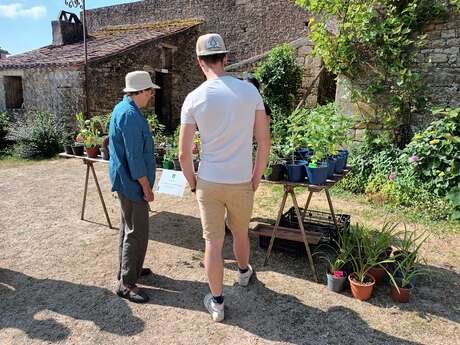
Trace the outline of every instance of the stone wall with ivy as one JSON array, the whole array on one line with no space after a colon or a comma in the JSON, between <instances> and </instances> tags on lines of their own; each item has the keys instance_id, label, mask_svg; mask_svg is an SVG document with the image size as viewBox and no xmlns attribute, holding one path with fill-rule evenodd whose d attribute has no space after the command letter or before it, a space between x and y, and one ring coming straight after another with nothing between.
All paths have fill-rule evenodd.
<instances>
[{"instance_id":1,"label":"stone wall with ivy","mask_svg":"<svg viewBox=\"0 0 460 345\"><path fill-rule=\"evenodd\" d=\"M454 7L450 7L447 15L423 26L422 34L426 35L423 46L418 50L416 71L420 73L425 87L423 92L427 100L427 107L460 107L460 11ZM352 95L351 89L357 85L356 80L353 84L346 76L340 76L337 83L336 102L340 108L348 115L359 114L371 119L375 114L375 110L372 106L361 101L351 102ZM374 121L359 123L353 131L354 140L361 141L366 130L372 133L382 132L385 128L382 122ZM434 119L428 108L424 113L415 114L411 123L414 131L425 127ZM358 86L362 88L364 84Z\"/></svg>"},{"instance_id":2,"label":"stone wall with ivy","mask_svg":"<svg viewBox=\"0 0 460 345\"><path fill-rule=\"evenodd\" d=\"M176 19L182 19L197 18L206 21L202 27L202 32L217 32L223 35L230 50L230 61L237 62L261 54L280 44L294 40L305 35L305 24L308 20L307 12L297 6L290 0L153 0L135 2L89 10L87 16L89 32L108 25L132 24L142 22L152 22Z\"/></svg>"}]
</instances>

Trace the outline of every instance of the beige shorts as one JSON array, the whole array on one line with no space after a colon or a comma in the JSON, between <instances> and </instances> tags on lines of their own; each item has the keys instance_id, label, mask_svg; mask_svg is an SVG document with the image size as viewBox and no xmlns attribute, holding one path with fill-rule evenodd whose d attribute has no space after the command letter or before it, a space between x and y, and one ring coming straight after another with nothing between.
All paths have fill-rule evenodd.
<instances>
[{"instance_id":1,"label":"beige shorts","mask_svg":"<svg viewBox=\"0 0 460 345\"><path fill-rule=\"evenodd\" d=\"M227 224L233 233L243 232L247 232L252 214L254 193L251 182L236 184L226 184L209 182L198 178L196 190L196 195L199 206L203 231L203 238L210 240L224 238L225 234L225 211L227 211Z\"/></svg>"}]
</instances>

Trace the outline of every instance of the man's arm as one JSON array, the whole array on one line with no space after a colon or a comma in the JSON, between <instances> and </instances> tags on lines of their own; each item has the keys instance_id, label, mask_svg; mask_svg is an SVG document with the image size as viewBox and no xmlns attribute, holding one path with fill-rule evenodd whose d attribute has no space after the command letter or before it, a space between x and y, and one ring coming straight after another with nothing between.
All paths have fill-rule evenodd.
<instances>
[{"instance_id":1,"label":"man's arm","mask_svg":"<svg viewBox=\"0 0 460 345\"><path fill-rule=\"evenodd\" d=\"M141 178L137 179L138 183L142 186L144 197L143 197L146 202L150 202L154 201L154 193L153 193L148 180L147 176L142 176Z\"/></svg>"},{"instance_id":2,"label":"man's arm","mask_svg":"<svg viewBox=\"0 0 460 345\"><path fill-rule=\"evenodd\" d=\"M154 200L154 197L147 176L147 171L143 156L143 145L142 128L133 116L126 115L119 124L124 142L127 162L129 171L132 179L137 181L142 187L144 196L143 197L145 201L150 202Z\"/></svg>"},{"instance_id":3,"label":"man's arm","mask_svg":"<svg viewBox=\"0 0 460 345\"><path fill-rule=\"evenodd\" d=\"M254 135L257 143L257 147L256 158L253 171L252 182L253 188L255 192L259 185L267 163L268 158L271 145L270 137L269 122L266 115L265 111L261 110L257 110L255 116L254 131Z\"/></svg>"},{"instance_id":4,"label":"man's arm","mask_svg":"<svg viewBox=\"0 0 460 345\"><path fill-rule=\"evenodd\" d=\"M179 141L179 158L181 166L183 173L189 184L192 191L196 188L196 179L193 164L193 157L192 150L194 137L196 129L196 124L182 124L180 128Z\"/></svg>"}]
</instances>

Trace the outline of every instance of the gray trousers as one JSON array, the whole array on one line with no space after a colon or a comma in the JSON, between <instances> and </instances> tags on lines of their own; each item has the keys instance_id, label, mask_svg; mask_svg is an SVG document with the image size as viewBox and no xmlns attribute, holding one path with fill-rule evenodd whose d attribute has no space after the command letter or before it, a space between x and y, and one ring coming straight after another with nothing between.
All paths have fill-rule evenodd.
<instances>
[{"instance_id":1,"label":"gray trousers","mask_svg":"<svg viewBox=\"0 0 460 345\"><path fill-rule=\"evenodd\" d=\"M121 213L121 218L119 240L119 268L117 277L120 282L127 285L135 285L140 275L144 261L148 244L149 224L149 210L148 203L144 201L138 202L133 202L120 193L117 193L120 201Z\"/></svg>"}]
</instances>

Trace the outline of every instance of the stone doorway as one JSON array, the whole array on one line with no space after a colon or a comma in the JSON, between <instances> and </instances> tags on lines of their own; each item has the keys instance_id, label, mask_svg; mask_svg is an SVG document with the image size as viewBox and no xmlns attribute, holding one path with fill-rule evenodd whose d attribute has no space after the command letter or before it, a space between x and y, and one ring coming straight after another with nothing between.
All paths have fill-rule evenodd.
<instances>
[{"instance_id":1,"label":"stone doorway","mask_svg":"<svg viewBox=\"0 0 460 345\"><path fill-rule=\"evenodd\" d=\"M172 93L172 77L170 73L166 70L162 70L160 71L155 71L155 83L162 89L157 89L155 92L155 112L161 124L165 125L165 128L168 133L172 133L175 129L172 117L171 105Z\"/></svg>"}]
</instances>

